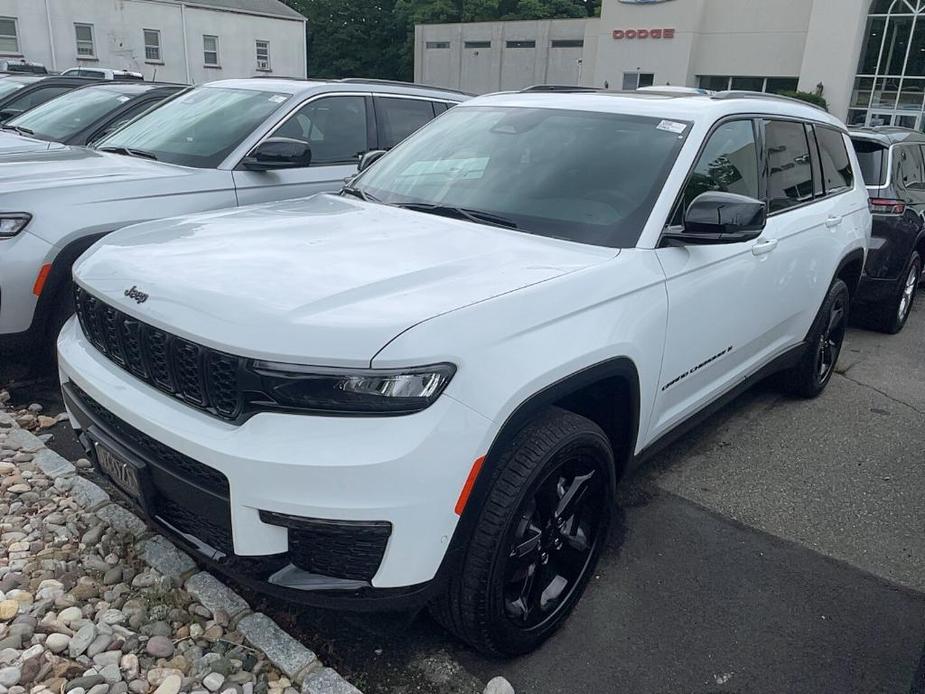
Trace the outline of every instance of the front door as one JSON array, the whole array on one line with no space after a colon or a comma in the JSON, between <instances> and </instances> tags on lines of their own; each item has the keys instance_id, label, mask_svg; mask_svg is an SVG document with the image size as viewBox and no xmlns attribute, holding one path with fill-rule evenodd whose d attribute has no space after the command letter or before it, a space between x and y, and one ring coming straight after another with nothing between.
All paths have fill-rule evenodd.
<instances>
[{"instance_id":1,"label":"front door","mask_svg":"<svg viewBox=\"0 0 925 694\"><path fill-rule=\"evenodd\" d=\"M323 97L311 100L286 119L270 136L295 138L309 143L312 151L311 165L302 168L261 171L250 171L239 167L233 172L239 205L302 197L321 192L335 192L343 186L344 180L356 173L359 157L371 148L372 118L369 107L370 97L352 94Z\"/></svg>"},{"instance_id":2,"label":"front door","mask_svg":"<svg viewBox=\"0 0 925 694\"><path fill-rule=\"evenodd\" d=\"M769 291L773 284L776 242L763 236L756 241L719 245L690 245L658 248L656 253L666 275L669 312L662 371L649 440L653 440L741 381L768 352L770 336L777 317ZM702 192L718 190L761 199L757 126L752 119L729 121L718 126L708 140L689 178L671 226L683 225L683 211Z\"/></svg>"}]
</instances>

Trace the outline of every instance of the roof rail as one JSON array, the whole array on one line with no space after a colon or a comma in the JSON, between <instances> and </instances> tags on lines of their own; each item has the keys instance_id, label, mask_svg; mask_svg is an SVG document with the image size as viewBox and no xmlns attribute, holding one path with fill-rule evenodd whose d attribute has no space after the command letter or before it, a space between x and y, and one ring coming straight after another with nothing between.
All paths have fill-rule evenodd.
<instances>
[{"instance_id":1,"label":"roof rail","mask_svg":"<svg viewBox=\"0 0 925 694\"><path fill-rule=\"evenodd\" d=\"M560 93L569 93L598 92L603 91L602 88L588 86L562 85L542 84L529 86L520 90L520 93L535 92Z\"/></svg>"},{"instance_id":2,"label":"roof rail","mask_svg":"<svg viewBox=\"0 0 925 694\"><path fill-rule=\"evenodd\" d=\"M439 91L469 96L474 96L474 94L455 89L403 81L373 78L354 78L341 78L333 81L345 83L366 83L383 85L409 87Z\"/></svg>"},{"instance_id":3,"label":"roof rail","mask_svg":"<svg viewBox=\"0 0 925 694\"><path fill-rule=\"evenodd\" d=\"M780 100L803 105L825 112L827 111L821 107L809 102L791 97L775 94L762 92L733 90L728 90L724 91L718 91L709 98L718 100L735 99L767 99Z\"/></svg>"}]
</instances>

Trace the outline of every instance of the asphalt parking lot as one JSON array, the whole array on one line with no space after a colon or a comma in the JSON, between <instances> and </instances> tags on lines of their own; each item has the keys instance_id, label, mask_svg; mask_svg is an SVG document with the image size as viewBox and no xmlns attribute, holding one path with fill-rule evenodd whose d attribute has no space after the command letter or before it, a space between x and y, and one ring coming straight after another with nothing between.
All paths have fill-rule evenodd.
<instances>
[{"instance_id":1,"label":"asphalt parking lot","mask_svg":"<svg viewBox=\"0 0 925 694\"><path fill-rule=\"evenodd\" d=\"M792 401L765 383L748 392L622 484L621 521L589 590L564 629L535 654L508 662L486 659L461 646L424 616L353 617L276 605L263 605L367 693L478 692L493 675L504 674L518 691L542 694L588 692L925 692L925 383L925 303L920 303L903 334L893 337L853 329L830 388L818 401ZM52 414L60 410L53 381L6 357L0 364L0 387L9 382L15 404L43 403ZM66 428L58 425L52 446L73 458L78 449Z\"/></svg>"}]
</instances>

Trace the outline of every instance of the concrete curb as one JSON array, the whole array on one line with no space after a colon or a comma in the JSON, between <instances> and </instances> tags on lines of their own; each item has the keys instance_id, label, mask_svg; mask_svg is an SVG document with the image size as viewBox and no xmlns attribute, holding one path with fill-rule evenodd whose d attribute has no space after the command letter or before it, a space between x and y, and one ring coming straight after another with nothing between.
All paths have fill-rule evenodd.
<instances>
[{"instance_id":1,"label":"concrete curb","mask_svg":"<svg viewBox=\"0 0 925 694\"><path fill-rule=\"evenodd\" d=\"M198 570L194 559L149 527L144 520L111 500L105 489L88 479L79 475L74 465L46 447L40 439L19 426L14 419L0 409L0 446L34 454L33 461L57 486L66 480L67 494L82 508L95 512L98 518L117 532L131 534L137 541L138 554L146 564L184 588L200 603L213 612L221 610L229 615L232 625L243 634L250 646L260 651L296 684L302 687L302 694L363 694L333 670L324 666L316 654L296 640L265 614L253 612L246 600L209 573Z\"/></svg>"}]
</instances>

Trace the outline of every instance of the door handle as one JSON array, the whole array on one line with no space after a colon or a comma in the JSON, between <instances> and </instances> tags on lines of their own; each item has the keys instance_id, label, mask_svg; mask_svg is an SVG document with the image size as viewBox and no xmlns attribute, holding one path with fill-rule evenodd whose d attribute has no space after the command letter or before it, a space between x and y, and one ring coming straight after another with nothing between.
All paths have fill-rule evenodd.
<instances>
[{"instance_id":1,"label":"door handle","mask_svg":"<svg viewBox=\"0 0 925 694\"><path fill-rule=\"evenodd\" d=\"M752 253L756 256L760 256L771 252L778 246L778 240L774 239L765 239L760 241L752 247Z\"/></svg>"},{"instance_id":2,"label":"door handle","mask_svg":"<svg viewBox=\"0 0 925 694\"><path fill-rule=\"evenodd\" d=\"M840 225L842 221L843 217L841 216L829 216L825 222L826 227L831 229L836 227Z\"/></svg>"}]
</instances>

